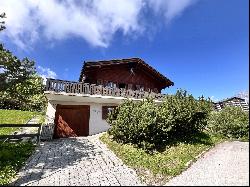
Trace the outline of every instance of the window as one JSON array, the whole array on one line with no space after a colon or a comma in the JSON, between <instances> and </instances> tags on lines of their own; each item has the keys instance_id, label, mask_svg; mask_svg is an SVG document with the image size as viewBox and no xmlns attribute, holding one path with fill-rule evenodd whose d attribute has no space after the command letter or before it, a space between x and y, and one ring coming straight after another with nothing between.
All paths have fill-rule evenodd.
<instances>
[{"instance_id":1,"label":"window","mask_svg":"<svg viewBox=\"0 0 250 187\"><path fill-rule=\"evenodd\" d=\"M119 83L119 88L126 88L126 84L124 83Z\"/></svg>"},{"instance_id":2,"label":"window","mask_svg":"<svg viewBox=\"0 0 250 187\"><path fill-rule=\"evenodd\" d=\"M108 116L108 113L114 110L117 106L102 106L102 119L106 120Z\"/></svg>"},{"instance_id":3,"label":"window","mask_svg":"<svg viewBox=\"0 0 250 187\"><path fill-rule=\"evenodd\" d=\"M110 88L116 88L117 87L117 83L115 82L107 81L107 82L106 86Z\"/></svg>"},{"instance_id":4,"label":"window","mask_svg":"<svg viewBox=\"0 0 250 187\"><path fill-rule=\"evenodd\" d=\"M140 91L144 91L144 86L143 85L140 87Z\"/></svg>"},{"instance_id":5,"label":"window","mask_svg":"<svg viewBox=\"0 0 250 187\"><path fill-rule=\"evenodd\" d=\"M152 90L156 93L158 93L158 89L156 88L155 88Z\"/></svg>"},{"instance_id":6,"label":"window","mask_svg":"<svg viewBox=\"0 0 250 187\"><path fill-rule=\"evenodd\" d=\"M108 85L108 81L106 80L104 80L104 86L106 87Z\"/></svg>"},{"instance_id":7,"label":"window","mask_svg":"<svg viewBox=\"0 0 250 187\"><path fill-rule=\"evenodd\" d=\"M116 84L110 81L108 81L107 86L107 87L114 88L116 87Z\"/></svg>"},{"instance_id":8,"label":"window","mask_svg":"<svg viewBox=\"0 0 250 187\"><path fill-rule=\"evenodd\" d=\"M99 79L97 81L97 85L103 85L103 80Z\"/></svg>"},{"instance_id":9,"label":"window","mask_svg":"<svg viewBox=\"0 0 250 187\"><path fill-rule=\"evenodd\" d=\"M144 91L144 85L136 85L136 90L143 91Z\"/></svg>"},{"instance_id":10,"label":"window","mask_svg":"<svg viewBox=\"0 0 250 187\"><path fill-rule=\"evenodd\" d=\"M133 89L133 84L128 84L128 89Z\"/></svg>"},{"instance_id":11,"label":"window","mask_svg":"<svg viewBox=\"0 0 250 187\"><path fill-rule=\"evenodd\" d=\"M136 85L136 90L140 90L140 85Z\"/></svg>"}]
</instances>

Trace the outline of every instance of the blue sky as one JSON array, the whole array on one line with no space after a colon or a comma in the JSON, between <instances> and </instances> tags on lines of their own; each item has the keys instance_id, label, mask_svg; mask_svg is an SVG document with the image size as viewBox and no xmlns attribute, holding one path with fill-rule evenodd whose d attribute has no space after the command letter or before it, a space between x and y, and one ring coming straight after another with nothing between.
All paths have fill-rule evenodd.
<instances>
[{"instance_id":1,"label":"blue sky","mask_svg":"<svg viewBox=\"0 0 250 187\"><path fill-rule=\"evenodd\" d=\"M197 97L203 95L218 100L235 95L240 92L249 90L249 0L139 0L113 1L109 0L93 1L35 1L1 0L0 5L0 11L7 13L6 24L7 29L0 33L0 41L19 58L27 57L34 60L41 75L67 80L78 80L83 61L94 60L103 60L136 57L141 58L175 83L173 87L165 89L163 93L175 93L178 88L186 89L190 93Z\"/></svg>"}]
</instances>

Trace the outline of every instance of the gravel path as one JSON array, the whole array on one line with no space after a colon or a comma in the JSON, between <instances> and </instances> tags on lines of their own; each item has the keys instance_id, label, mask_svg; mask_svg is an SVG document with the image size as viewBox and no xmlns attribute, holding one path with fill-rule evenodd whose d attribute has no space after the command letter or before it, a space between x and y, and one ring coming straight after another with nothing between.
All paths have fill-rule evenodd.
<instances>
[{"instance_id":1,"label":"gravel path","mask_svg":"<svg viewBox=\"0 0 250 187\"><path fill-rule=\"evenodd\" d=\"M205 154L196 162L189 168L178 176L169 181L166 185L169 186L214 186L212 185L221 186L249 186L249 142L241 142L235 141L233 142L225 142L218 145L214 148Z\"/></svg>"},{"instance_id":2,"label":"gravel path","mask_svg":"<svg viewBox=\"0 0 250 187\"><path fill-rule=\"evenodd\" d=\"M139 180L134 170L129 168L120 161L112 152L108 150L106 146L100 142L98 138L101 134L85 137L60 139L42 143L40 146L29 160L27 164L19 173L16 181L11 184L14 185L48 186L98 186L102 185L107 186L113 185L132 186L142 185Z\"/></svg>"}]
</instances>

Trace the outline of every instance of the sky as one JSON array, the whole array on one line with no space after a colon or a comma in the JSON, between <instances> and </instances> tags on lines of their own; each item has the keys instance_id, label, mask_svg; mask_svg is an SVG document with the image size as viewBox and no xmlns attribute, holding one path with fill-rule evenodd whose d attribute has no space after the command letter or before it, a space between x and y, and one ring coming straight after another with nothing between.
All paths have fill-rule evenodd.
<instances>
[{"instance_id":1,"label":"sky","mask_svg":"<svg viewBox=\"0 0 250 187\"><path fill-rule=\"evenodd\" d=\"M37 71L41 76L74 81L78 81L83 62L137 57L142 59L172 81L174 82L174 86L167 88L161 92L168 94L174 94L178 88L187 90L191 94L196 97L203 95L217 101L234 95L240 92L249 92L249 0L243 0L88 0L84 1L74 0L0 0L0 12L6 12L5 24L6 29L0 32L0 42L15 55L21 58L27 57L36 62Z\"/></svg>"}]
</instances>

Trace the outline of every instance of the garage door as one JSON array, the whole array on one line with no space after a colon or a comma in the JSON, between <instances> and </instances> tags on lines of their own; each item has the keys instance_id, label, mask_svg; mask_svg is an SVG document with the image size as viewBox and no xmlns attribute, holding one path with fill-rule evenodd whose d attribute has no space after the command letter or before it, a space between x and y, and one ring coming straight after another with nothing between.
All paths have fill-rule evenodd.
<instances>
[{"instance_id":1,"label":"garage door","mask_svg":"<svg viewBox=\"0 0 250 187\"><path fill-rule=\"evenodd\" d=\"M55 123L54 138L77 137L75 136L85 136L89 135L89 125L90 107L87 105L57 105L56 110L55 119Z\"/></svg>"}]
</instances>

